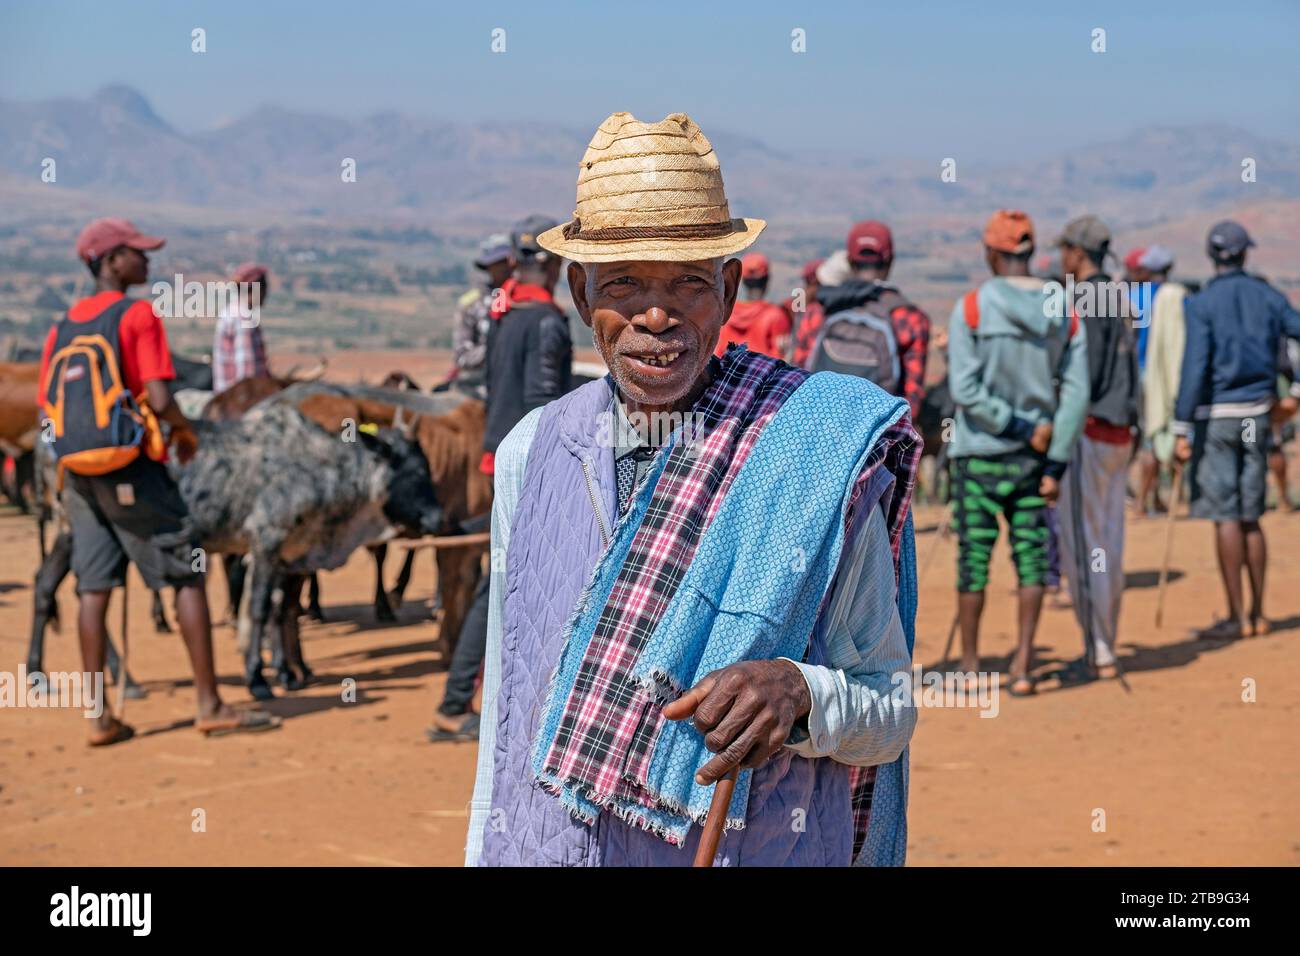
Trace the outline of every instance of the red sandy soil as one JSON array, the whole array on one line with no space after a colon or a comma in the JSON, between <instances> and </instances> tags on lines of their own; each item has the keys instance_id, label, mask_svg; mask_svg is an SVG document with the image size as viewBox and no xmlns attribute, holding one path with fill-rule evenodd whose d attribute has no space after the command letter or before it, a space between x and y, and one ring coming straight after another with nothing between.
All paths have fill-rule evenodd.
<instances>
[{"instance_id":1,"label":"red sandy soil","mask_svg":"<svg viewBox=\"0 0 1300 956\"><path fill-rule=\"evenodd\" d=\"M431 558L422 552L399 626L376 626L371 613L372 563L364 552L321 582L328 623L304 625L305 652L320 682L268 705L286 720L279 732L205 740L192 727L193 700L179 636L154 634L147 616L148 595L132 573L130 668L151 692L146 700L129 702L127 716L140 735L124 745L91 751L77 710L0 710L0 864L160 864L455 865L461 862L476 750L475 744L428 744L421 733L444 684L430 611L434 583ZM1147 520L1131 524L1126 565L1133 583L1125 598L1121 646L1131 692L1112 681L1015 700L1003 693L997 718L981 718L976 709L924 708L912 745L910 864L1139 865L1295 864L1300 861L1300 776L1295 772L1300 623L1300 517L1271 515L1264 521L1269 539L1271 635L1227 644L1194 639L1188 631L1222 612L1222 600L1207 524L1178 521L1165 627L1152 627L1164 522ZM16 671L26 655L36 544L32 520L0 511L0 669ZM917 511L918 547L923 574L916 658L928 668L938 663L954 607L954 543L931 532L942 512L932 507ZM996 555L983 648L986 666L1000 666L1012 649L1012 570L1003 544ZM1079 655L1082 641L1069 609L1045 610L1038 646L1041 667ZM60 595L66 630L49 636L45 666L56 671L81 669L73 634L75 597L69 580ZM226 699L245 704L233 629L222 625L213 634ZM357 680L358 700L345 704L340 688L345 677ZM1243 680L1255 681L1257 702L1242 702ZM193 830L194 810L204 810L206 832ZM208 588L220 608L221 573ZM1095 830L1098 809L1105 813L1105 830ZM109 630L118 630L115 600Z\"/></svg>"}]
</instances>

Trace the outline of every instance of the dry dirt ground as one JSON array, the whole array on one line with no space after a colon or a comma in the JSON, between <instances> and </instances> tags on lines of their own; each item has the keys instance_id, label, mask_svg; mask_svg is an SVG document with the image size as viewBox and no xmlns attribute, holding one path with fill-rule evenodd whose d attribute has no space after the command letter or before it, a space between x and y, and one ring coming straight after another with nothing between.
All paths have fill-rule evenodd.
<instances>
[{"instance_id":1,"label":"dry dirt ground","mask_svg":"<svg viewBox=\"0 0 1300 956\"><path fill-rule=\"evenodd\" d=\"M146 614L147 594L133 575L130 668L150 693L127 708L140 736L124 745L93 752L84 745L85 727L76 710L0 710L0 864L311 864L443 865L460 863L475 756L474 744L428 745L421 734L445 678L434 648L432 560L424 553L398 626L375 626L371 614L372 564L361 552L342 570L322 578L328 623L304 625L305 650L320 682L268 705L286 721L276 733L205 740L193 729L191 690L179 637L155 634ZM1163 524L1149 520L1130 525L1122 646L1131 692L1112 681L1015 700L1002 693L996 718L982 718L976 709L925 708L913 743L909 859L911 864L1294 864L1300 861L1300 781L1296 768L1297 688L1300 684L1300 517L1269 515L1271 636L1225 644L1193 639L1188 632L1222 610L1208 526L1180 520L1164 629L1152 627ZM32 522L9 510L0 513L0 670L16 671L25 657L36 546ZM937 665L953 610L953 542L932 532L940 510L918 511L919 555L924 565L917 662ZM999 547L986 621L985 664L996 667L1012 649L1012 573L1004 545ZM1038 646L1040 665L1077 656L1081 643L1070 610L1046 610ZM47 668L77 671L80 661L71 630L76 601L68 581L60 595L66 630L48 638ZM233 629L215 630L217 661L228 700L245 703ZM357 702L343 701L344 678L357 681ZM1242 701L1246 680L1255 682L1255 702ZM221 574L209 586L217 607ZM195 832L198 809L206 829Z\"/></svg>"}]
</instances>

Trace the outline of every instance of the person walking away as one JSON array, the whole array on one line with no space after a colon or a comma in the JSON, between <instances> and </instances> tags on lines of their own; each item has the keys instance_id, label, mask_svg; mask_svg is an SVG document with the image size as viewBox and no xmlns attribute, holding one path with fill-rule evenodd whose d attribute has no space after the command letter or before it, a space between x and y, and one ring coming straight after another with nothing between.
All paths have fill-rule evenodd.
<instances>
[{"instance_id":1,"label":"person walking away","mask_svg":"<svg viewBox=\"0 0 1300 956\"><path fill-rule=\"evenodd\" d=\"M845 250L852 277L841 284L819 290L818 297L825 314L803 367L813 371L828 370L865 377L889 392L907 399L914 422L918 421L925 394L924 378L929 346L930 320L926 313L906 299L895 286L887 284L895 250L890 227L876 220L856 223L847 236Z\"/></svg>"},{"instance_id":2,"label":"person walking away","mask_svg":"<svg viewBox=\"0 0 1300 956\"><path fill-rule=\"evenodd\" d=\"M128 560L136 565L150 589L175 588L178 623L190 660L197 699L196 729L207 735L278 728L280 719L258 710L236 711L220 699L214 668L210 624L203 574L193 564L198 541L183 499L163 463L167 452L156 422L170 423L178 456L184 462L194 451L193 427L172 400L168 382L175 377L163 324L148 301L127 299L126 289L147 282L148 252L162 247L163 239L144 235L126 219L97 219L84 228L75 249L95 279L96 293L77 302L49 332L43 350L38 398L53 434L53 447L64 481L64 503L72 535L72 564L79 602L78 626L84 669L91 674L104 671L107 613L111 590L124 586ZM93 747L129 740L135 731L103 709L88 738Z\"/></svg>"},{"instance_id":3,"label":"person walking away","mask_svg":"<svg viewBox=\"0 0 1300 956\"><path fill-rule=\"evenodd\" d=\"M1185 338L1184 303L1189 293L1185 285L1168 279L1173 265L1172 255L1166 247L1156 244L1144 251L1138 262L1141 273L1150 284L1142 320L1146 335L1145 352L1139 347L1139 364L1142 376L1142 439L1138 462L1137 488L1133 512L1135 518L1151 512L1158 513L1177 506L1178 502L1162 503L1159 492L1161 471L1168 468L1173 457L1174 437L1171 428L1180 375Z\"/></svg>"},{"instance_id":4,"label":"person walking away","mask_svg":"<svg viewBox=\"0 0 1300 956\"><path fill-rule=\"evenodd\" d=\"M796 301L794 294L781 304L791 323L791 331L787 353L785 360L796 365L801 365L800 353L803 346L804 337L808 335L807 329L811 327L819 327L822 314L821 306L816 300L818 286L817 271L824 261L823 259L813 259L806 263L801 271L802 293L801 301Z\"/></svg>"},{"instance_id":5,"label":"person walking away","mask_svg":"<svg viewBox=\"0 0 1300 956\"><path fill-rule=\"evenodd\" d=\"M1005 519L1018 581L1018 645L1010 663L1011 693L1018 697L1034 693L1032 648L1041 609L1047 566L1046 505L1054 500L1086 415L1088 396L1086 329L1074 321L1060 288L1030 275L1029 266L1034 247L1033 223L1023 211L1001 209L990 218L983 233L985 260L993 276L957 301L950 318L948 339L949 383L957 410L951 451L954 527L958 535L958 614L962 638L961 673L972 676L979 670L978 639L991 553L999 535L998 515ZM1054 308L1049 293L1053 287L1058 293Z\"/></svg>"},{"instance_id":6,"label":"person walking away","mask_svg":"<svg viewBox=\"0 0 1300 956\"><path fill-rule=\"evenodd\" d=\"M556 306L553 296L563 260L539 246L537 236L556 225L555 220L542 216L531 216L516 225L510 236L513 275L503 282L496 307L491 309L486 362L487 413L483 465L484 473L493 474L496 451L502 439L526 414L566 394L572 386L572 347L568 317ZM475 682L483 663L486 645L491 574L481 576L471 607L467 613L450 664L446 689L425 736L432 742L478 739L481 718L472 709Z\"/></svg>"},{"instance_id":7,"label":"person walking away","mask_svg":"<svg viewBox=\"0 0 1300 956\"><path fill-rule=\"evenodd\" d=\"M1224 639L1267 633L1269 626L1264 607L1267 549L1260 521L1265 505L1270 416L1275 402L1279 359L1283 337L1300 338L1300 314L1272 285L1244 271L1248 249L1255 245L1244 226L1227 219L1210 227L1206 249L1216 274L1186 305L1186 343L1175 411L1176 461L1187 466L1192 517L1214 521L1217 557L1227 601L1227 617L1202 631L1203 636ZM1244 567L1250 582L1250 606L1245 605L1241 580Z\"/></svg>"},{"instance_id":8,"label":"person walking away","mask_svg":"<svg viewBox=\"0 0 1300 956\"><path fill-rule=\"evenodd\" d=\"M741 297L721 333L716 350L718 356L723 355L732 344L744 343L753 351L776 358L784 358L790 345L792 317L779 306L765 300L770 277L770 265L767 257L760 253L750 253L742 258L742 284Z\"/></svg>"},{"instance_id":9,"label":"person walking away","mask_svg":"<svg viewBox=\"0 0 1300 956\"><path fill-rule=\"evenodd\" d=\"M453 354L455 366L449 383L454 382L459 389L481 400L486 398L485 372L486 358L486 342L490 324L490 312L495 291L500 288L511 275L513 264L509 235L498 233L489 236L481 243L473 265L483 273L479 285L465 292L458 301L453 333Z\"/></svg>"},{"instance_id":10,"label":"person walking away","mask_svg":"<svg viewBox=\"0 0 1300 956\"><path fill-rule=\"evenodd\" d=\"M1059 521L1062 570L1068 581L1074 610L1084 634L1085 654L1060 672L1063 682L1077 682L1119 674L1114 653L1124 584L1123 557L1127 470L1132 454L1139 399L1138 364L1129 295L1102 270L1112 240L1108 227L1096 216L1083 216L1069 222L1057 241L1066 275L1074 277L1075 299L1069 304L1086 330L1090 399L1085 425L1061 485Z\"/></svg>"}]
</instances>

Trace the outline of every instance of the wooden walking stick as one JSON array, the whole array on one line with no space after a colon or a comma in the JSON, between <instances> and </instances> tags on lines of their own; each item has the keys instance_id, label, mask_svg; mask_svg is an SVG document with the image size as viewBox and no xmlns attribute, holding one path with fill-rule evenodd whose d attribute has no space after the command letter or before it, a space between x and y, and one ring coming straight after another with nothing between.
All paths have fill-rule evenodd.
<instances>
[{"instance_id":1,"label":"wooden walking stick","mask_svg":"<svg viewBox=\"0 0 1300 956\"><path fill-rule=\"evenodd\" d=\"M960 613L958 610L954 615L947 637L942 659L942 663L946 665L949 659L950 653L958 627L960 618Z\"/></svg>"},{"instance_id":2,"label":"wooden walking stick","mask_svg":"<svg viewBox=\"0 0 1300 956\"><path fill-rule=\"evenodd\" d=\"M711 867L725 826L727 811L733 794L738 772L738 768L734 768L726 775L717 781L692 867Z\"/></svg>"},{"instance_id":3,"label":"wooden walking stick","mask_svg":"<svg viewBox=\"0 0 1300 956\"><path fill-rule=\"evenodd\" d=\"M118 690L117 701L113 716L120 722L125 712L125 707L127 683L126 677L129 640L128 633L128 593L130 566L128 563L123 576L121 614L121 633L122 649L117 677Z\"/></svg>"},{"instance_id":4,"label":"wooden walking stick","mask_svg":"<svg viewBox=\"0 0 1300 956\"><path fill-rule=\"evenodd\" d=\"M1162 626L1163 610L1169 567L1171 559L1175 516L1180 498L1184 467L1176 468L1166 522L1166 529L1163 560L1159 575L1157 603L1155 615L1155 627L1159 630Z\"/></svg>"}]
</instances>

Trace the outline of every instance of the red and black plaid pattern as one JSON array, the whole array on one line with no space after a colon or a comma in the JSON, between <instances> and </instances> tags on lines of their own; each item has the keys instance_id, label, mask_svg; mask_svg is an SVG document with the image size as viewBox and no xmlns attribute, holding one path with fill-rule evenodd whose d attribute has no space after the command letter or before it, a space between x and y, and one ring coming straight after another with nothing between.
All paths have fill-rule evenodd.
<instances>
[{"instance_id":1,"label":"red and black plaid pattern","mask_svg":"<svg viewBox=\"0 0 1300 956\"><path fill-rule=\"evenodd\" d=\"M931 321L925 312L912 304L897 306L889 313L898 348L901 376L902 395L908 401L913 419L917 417L926 393L924 384L928 354ZM803 368L810 358L819 333L827 318L820 303L810 303L796 333L793 363Z\"/></svg>"},{"instance_id":2,"label":"red and black plaid pattern","mask_svg":"<svg viewBox=\"0 0 1300 956\"><path fill-rule=\"evenodd\" d=\"M662 717L661 707L630 677L632 667L673 597L703 534L761 431L808 374L766 356L732 347L717 364L715 378L692 410L699 417L693 443L672 448L582 661L544 767L547 772L603 802L616 795L653 805L653 801L640 787Z\"/></svg>"}]
</instances>

